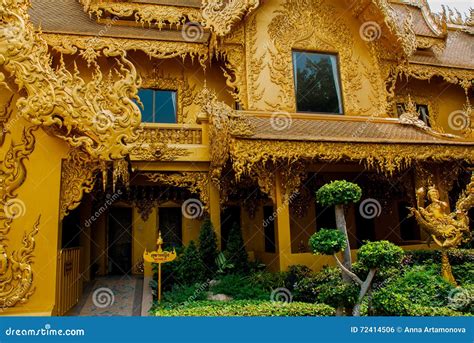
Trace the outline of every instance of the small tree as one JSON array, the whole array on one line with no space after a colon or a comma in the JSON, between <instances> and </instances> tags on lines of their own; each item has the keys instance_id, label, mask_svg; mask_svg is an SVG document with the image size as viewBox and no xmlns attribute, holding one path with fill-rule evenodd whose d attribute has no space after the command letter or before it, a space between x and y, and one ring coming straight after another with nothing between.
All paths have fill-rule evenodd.
<instances>
[{"instance_id":1,"label":"small tree","mask_svg":"<svg viewBox=\"0 0 474 343\"><path fill-rule=\"evenodd\" d=\"M215 232L212 224L210 220L206 219L202 224L199 236L199 252L201 260L205 267L205 277L212 278L217 269L216 263L216 259L218 255L217 244L217 240Z\"/></svg>"},{"instance_id":2,"label":"small tree","mask_svg":"<svg viewBox=\"0 0 474 343\"><path fill-rule=\"evenodd\" d=\"M337 180L339 181L334 181L321 187L316 194L317 202L326 207L333 206L335 207L336 228L344 235L346 243L344 250L344 266L350 270L352 268L351 253L345 218L344 211L344 206L359 201L362 195L362 190L358 185L344 180ZM348 281L347 277L343 278Z\"/></svg>"},{"instance_id":3,"label":"small tree","mask_svg":"<svg viewBox=\"0 0 474 343\"><path fill-rule=\"evenodd\" d=\"M248 255L245 249L244 243L241 230L238 224L234 223L229 233L229 237L227 243L226 256L229 262L234 266L234 270L239 273L246 273L248 270Z\"/></svg>"},{"instance_id":4,"label":"small tree","mask_svg":"<svg viewBox=\"0 0 474 343\"><path fill-rule=\"evenodd\" d=\"M360 286L360 290L358 299L353 311L353 316L360 316L360 306L365 296L370 289L374 276L379 269L394 266L400 264L403 256L403 250L399 247L387 241L368 242L359 249L358 254L358 262L370 270L364 282L342 263L336 255L346 247L345 236L340 231L323 229L313 235L310 239L310 245L314 253L318 253L328 255L333 255L338 265L341 269L342 273L346 275Z\"/></svg>"},{"instance_id":5,"label":"small tree","mask_svg":"<svg viewBox=\"0 0 474 343\"><path fill-rule=\"evenodd\" d=\"M177 281L183 284L190 285L203 280L205 273L205 269L202 263L198 250L194 241L191 241L177 261L178 265L175 271L176 275L176 281Z\"/></svg>"}]
</instances>

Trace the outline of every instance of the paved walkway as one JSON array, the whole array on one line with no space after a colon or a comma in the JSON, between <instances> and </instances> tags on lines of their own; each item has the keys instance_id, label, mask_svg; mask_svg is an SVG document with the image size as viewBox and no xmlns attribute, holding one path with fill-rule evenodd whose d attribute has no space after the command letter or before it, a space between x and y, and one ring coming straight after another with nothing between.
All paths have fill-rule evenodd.
<instances>
[{"instance_id":1,"label":"paved walkway","mask_svg":"<svg viewBox=\"0 0 474 343\"><path fill-rule=\"evenodd\" d=\"M143 279L129 276L110 276L98 278L85 287L83 296L78 304L72 310L68 312L67 316L141 316L141 311L143 284Z\"/></svg>"}]
</instances>

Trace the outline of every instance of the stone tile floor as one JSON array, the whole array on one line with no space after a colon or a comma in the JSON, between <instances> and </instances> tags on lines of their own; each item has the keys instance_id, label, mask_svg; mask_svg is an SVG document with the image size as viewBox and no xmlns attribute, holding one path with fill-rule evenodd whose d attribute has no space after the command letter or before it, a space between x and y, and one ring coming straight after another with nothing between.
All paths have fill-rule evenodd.
<instances>
[{"instance_id":1,"label":"stone tile floor","mask_svg":"<svg viewBox=\"0 0 474 343\"><path fill-rule=\"evenodd\" d=\"M128 276L108 276L106 277L100 277L85 286L82 298L77 305L66 314L68 316L141 316L143 284L143 278Z\"/></svg>"}]
</instances>

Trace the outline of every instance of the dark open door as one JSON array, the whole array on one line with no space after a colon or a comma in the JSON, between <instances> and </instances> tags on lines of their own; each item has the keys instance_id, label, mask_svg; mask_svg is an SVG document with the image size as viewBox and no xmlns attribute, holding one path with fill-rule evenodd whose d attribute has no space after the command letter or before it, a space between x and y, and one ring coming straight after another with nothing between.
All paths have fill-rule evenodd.
<instances>
[{"instance_id":1,"label":"dark open door","mask_svg":"<svg viewBox=\"0 0 474 343\"><path fill-rule=\"evenodd\" d=\"M123 275L131 273L132 265L132 208L112 208L109 213L108 224L108 270L109 274L118 275Z\"/></svg>"}]
</instances>

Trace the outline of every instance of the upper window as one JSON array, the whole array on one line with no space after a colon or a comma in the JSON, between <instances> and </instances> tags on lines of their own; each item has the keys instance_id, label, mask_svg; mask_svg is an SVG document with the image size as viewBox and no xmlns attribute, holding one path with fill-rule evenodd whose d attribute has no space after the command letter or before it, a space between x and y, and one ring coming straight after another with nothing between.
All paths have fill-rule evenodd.
<instances>
[{"instance_id":1,"label":"upper window","mask_svg":"<svg viewBox=\"0 0 474 343\"><path fill-rule=\"evenodd\" d=\"M147 89L140 89L138 94L144 107L142 111L142 122L151 123L177 123L176 91Z\"/></svg>"},{"instance_id":2,"label":"upper window","mask_svg":"<svg viewBox=\"0 0 474 343\"><path fill-rule=\"evenodd\" d=\"M341 90L338 71L338 61L336 55L295 51L293 54L293 62L295 82L297 112L304 112L327 113L332 114L343 114Z\"/></svg>"}]
</instances>

